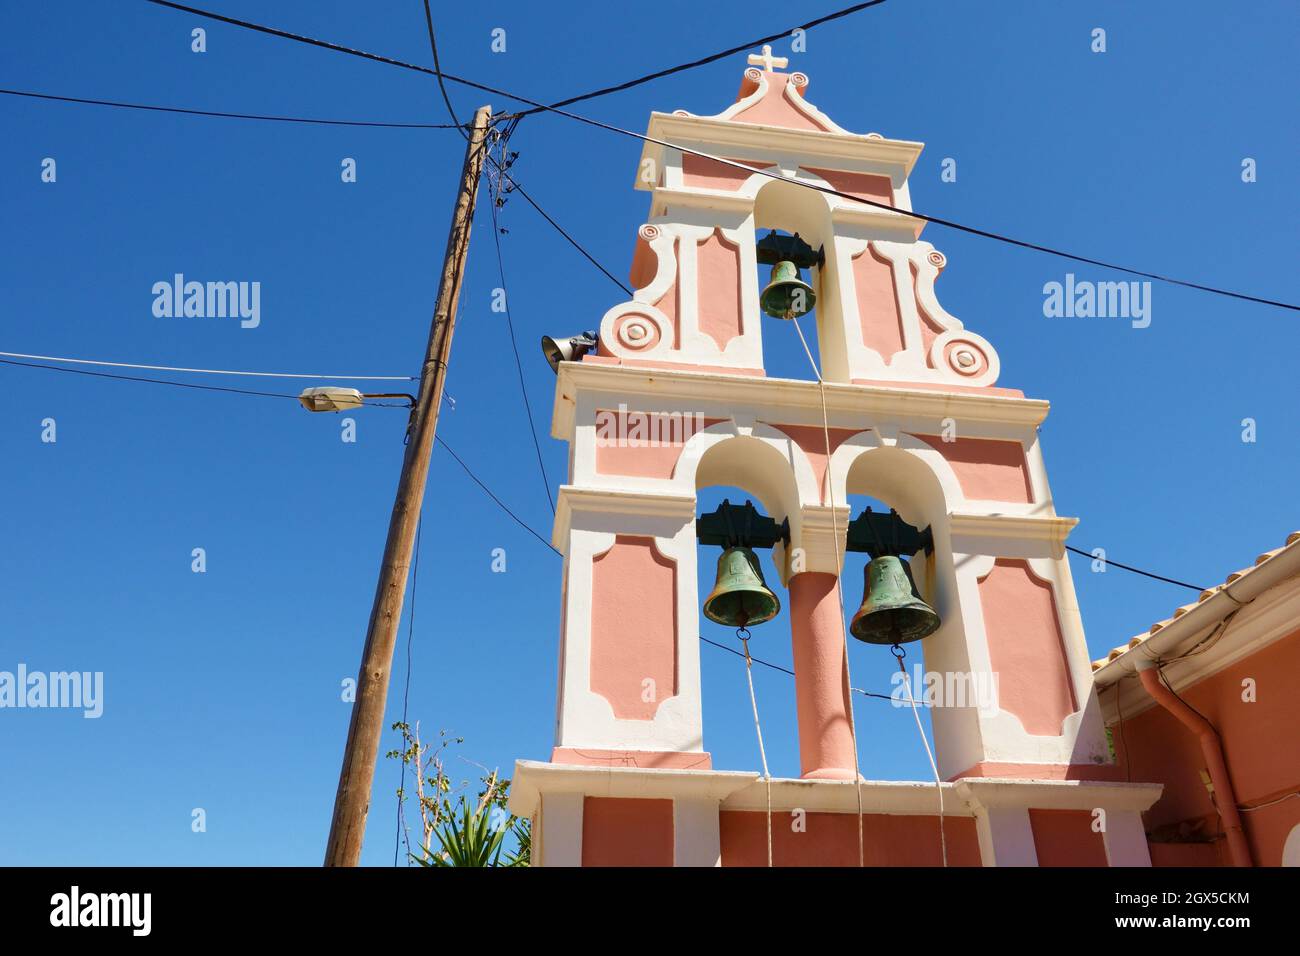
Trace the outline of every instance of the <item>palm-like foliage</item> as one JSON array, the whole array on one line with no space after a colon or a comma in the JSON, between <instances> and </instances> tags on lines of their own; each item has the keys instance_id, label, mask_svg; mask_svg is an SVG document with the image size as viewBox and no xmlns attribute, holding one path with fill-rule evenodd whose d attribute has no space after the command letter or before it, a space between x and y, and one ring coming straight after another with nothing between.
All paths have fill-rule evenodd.
<instances>
[{"instance_id":1,"label":"palm-like foliage","mask_svg":"<svg viewBox=\"0 0 1300 956\"><path fill-rule=\"evenodd\" d=\"M511 867L527 867L531 865L531 820L511 816L507 828L516 841L516 849L507 855L501 865Z\"/></svg>"},{"instance_id":2,"label":"palm-like foliage","mask_svg":"<svg viewBox=\"0 0 1300 956\"><path fill-rule=\"evenodd\" d=\"M531 821L511 815L507 806L510 781L499 778L497 770L488 771L476 801L469 801L463 793L454 805L451 799L453 793L469 783L454 787L446 770L442 755L450 745L463 743L463 738L451 738L446 731L440 731L435 746L421 743L418 723L413 727L399 721L392 726L402 734L404 749L389 751L388 757L400 760L413 771L422 838L414 852L407 837L408 858L421 866L528 867L531 859ZM404 788L398 788L399 819L403 834L408 832L401 814L408 796Z\"/></svg>"},{"instance_id":3,"label":"palm-like foliage","mask_svg":"<svg viewBox=\"0 0 1300 956\"><path fill-rule=\"evenodd\" d=\"M509 830L505 825L493 827L489 810L481 806L473 807L462 797L460 801L459 810L432 832L441 847L440 851L427 851L423 857L414 857L421 866L459 867L481 867L498 866L504 838Z\"/></svg>"}]
</instances>

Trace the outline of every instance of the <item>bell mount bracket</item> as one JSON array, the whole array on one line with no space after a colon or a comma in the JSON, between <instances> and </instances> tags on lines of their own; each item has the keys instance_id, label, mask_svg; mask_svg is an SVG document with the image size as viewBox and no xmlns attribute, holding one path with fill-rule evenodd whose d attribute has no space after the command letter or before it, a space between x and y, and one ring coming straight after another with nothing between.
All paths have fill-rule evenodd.
<instances>
[{"instance_id":1,"label":"bell mount bracket","mask_svg":"<svg viewBox=\"0 0 1300 956\"><path fill-rule=\"evenodd\" d=\"M899 557L912 556L923 550L927 556L935 552L931 527L920 530L905 522L893 508L888 514L876 512L869 507L849 523L847 531L846 551L866 553L872 558L890 555Z\"/></svg>"},{"instance_id":2,"label":"bell mount bracket","mask_svg":"<svg viewBox=\"0 0 1300 956\"><path fill-rule=\"evenodd\" d=\"M744 505L735 505L726 498L714 512L701 515L696 522L696 537L702 544L717 545L725 548L740 545L752 548L770 549L780 542L788 544L790 539L788 518L779 525L770 517L761 514L748 499Z\"/></svg>"},{"instance_id":3,"label":"bell mount bracket","mask_svg":"<svg viewBox=\"0 0 1300 956\"><path fill-rule=\"evenodd\" d=\"M759 264L774 265L781 261L790 261L799 268L804 269L823 266L825 259L824 246L815 250L796 233L792 235L782 235L773 230L756 244L756 259Z\"/></svg>"},{"instance_id":4,"label":"bell mount bracket","mask_svg":"<svg viewBox=\"0 0 1300 956\"><path fill-rule=\"evenodd\" d=\"M789 520L785 519L779 525L774 519L760 513L750 500L743 505L736 505L725 499L716 510L698 517L696 521L696 537L703 544L727 547L742 545L756 549L770 549L779 542L790 543ZM846 551L868 554L872 558L888 555L913 556L923 550L927 556L935 551L931 528L918 529L906 522L893 509L888 513L876 512L869 507L847 525Z\"/></svg>"}]
</instances>

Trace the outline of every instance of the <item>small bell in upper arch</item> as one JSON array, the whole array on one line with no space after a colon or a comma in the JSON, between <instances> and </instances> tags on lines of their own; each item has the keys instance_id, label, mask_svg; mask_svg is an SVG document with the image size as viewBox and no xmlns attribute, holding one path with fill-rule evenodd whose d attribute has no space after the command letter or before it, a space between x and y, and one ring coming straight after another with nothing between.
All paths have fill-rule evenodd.
<instances>
[{"instance_id":1,"label":"small bell in upper arch","mask_svg":"<svg viewBox=\"0 0 1300 956\"><path fill-rule=\"evenodd\" d=\"M813 288L801 279L798 266L788 260L781 260L774 264L769 282L760 295L760 306L763 312L776 318L787 319L799 317L811 311L817 302Z\"/></svg>"},{"instance_id":2,"label":"small bell in upper arch","mask_svg":"<svg viewBox=\"0 0 1300 956\"><path fill-rule=\"evenodd\" d=\"M824 257L822 250L815 250L796 233L792 235L781 235L773 230L755 245L757 263L773 265L770 281L760 294L760 308L765 314L782 319L793 319L812 311L816 302L816 295L812 287L801 278L800 269L823 265Z\"/></svg>"}]
</instances>

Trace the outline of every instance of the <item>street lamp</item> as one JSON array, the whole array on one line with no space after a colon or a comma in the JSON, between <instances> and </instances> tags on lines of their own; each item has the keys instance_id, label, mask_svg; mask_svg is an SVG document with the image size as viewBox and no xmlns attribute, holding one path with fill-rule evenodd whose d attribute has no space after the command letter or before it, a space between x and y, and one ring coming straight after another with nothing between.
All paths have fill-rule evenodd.
<instances>
[{"instance_id":1,"label":"street lamp","mask_svg":"<svg viewBox=\"0 0 1300 956\"><path fill-rule=\"evenodd\" d=\"M303 407L312 412L337 412L360 407L365 404L365 399L403 399L409 407L414 407L416 401L414 396L404 393L363 393L356 389L339 387L312 387L303 390L298 397Z\"/></svg>"}]
</instances>

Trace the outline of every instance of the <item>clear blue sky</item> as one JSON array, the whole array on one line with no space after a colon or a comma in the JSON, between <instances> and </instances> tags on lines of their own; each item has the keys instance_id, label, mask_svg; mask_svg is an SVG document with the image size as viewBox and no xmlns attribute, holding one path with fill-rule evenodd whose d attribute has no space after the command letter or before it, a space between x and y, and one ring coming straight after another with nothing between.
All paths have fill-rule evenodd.
<instances>
[{"instance_id":1,"label":"clear blue sky","mask_svg":"<svg viewBox=\"0 0 1300 956\"><path fill-rule=\"evenodd\" d=\"M357 414L358 442L341 443L339 418L309 415L288 400L231 396L0 366L6 396L0 418L0 669L104 671L105 713L0 710L0 863L317 864L321 858L348 717L339 682L355 673L402 450L402 413L372 408ZM424 344L463 143L454 131L333 128L146 113L0 97L0 350L172 365L291 371L414 374ZM846 128L927 143L911 182L916 209L1046 244L1286 301L1300 300L1294 260L1300 207L1294 103L1297 14L1294 3L891 3L812 32L793 65L811 76L809 98ZM1149 329L1116 320L1043 318L1044 282L1123 277L932 227L924 233L950 260L938 290L945 307L1001 350L1004 383L1054 403L1041 435L1058 510L1083 519L1071 542L1183 580L1212 585L1293 531L1300 442L1294 410L1297 315L1157 283ZM406 122L445 122L445 110L431 78L130 1L108 5L56 0L0 10L0 86L24 90L231 111ZM433 458L418 589L410 718L465 736L464 755L508 773L516 758L546 758L552 743L560 561L504 515L438 449ZM436 12L446 70L541 99L556 99L707 54L835 8L754 0L714 5L667 0L632 16L610 3L459 5ZM526 521L549 536L551 517L536 468L503 317L490 309L497 268L481 215L465 285L441 434ZM556 117L533 116L516 132L518 180L613 272L624 275L649 199L631 188L639 144ZM516 198L502 212L508 288L551 487L563 480L566 446L548 437L554 381L535 344L540 333L590 327L623 296ZM430 62L421 3L208 0L220 11L419 63ZM1093 656L1167 615L1192 592L1076 561L1074 572ZM580 106L582 112L641 131L651 109L714 113L732 101L745 61L739 57ZM723 769L758 767L739 661L704 646L705 744ZM154 318L150 288L174 275L262 282L261 324ZM908 714L867 699L857 705L866 776L923 780L928 771ZM791 679L762 669L755 676L774 773L798 774ZM381 765L364 862L392 861L396 766ZM880 648L853 648L854 683L887 690L892 659ZM770 373L808 377L795 340L775 329L766 345ZM756 632L754 653L788 665L788 628L780 621ZM455 108L466 117L483 97L453 85ZM390 713L400 712L403 656L399 650ZM207 27L208 53L190 52L192 27ZM340 183L342 158L358 160L358 183ZM1090 53L1090 30L1106 28L1108 52ZM57 159L57 184L40 182L42 158ZM958 182L939 181L944 157L958 160ZM494 547L507 549L508 573L490 572ZM1258 161L1258 183L1241 182L1242 158ZM1240 441L1244 417L1258 420L1258 442ZM190 572L194 547L207 549L207 573ZM40 442L45 417L57 419L57 444ZM207 810L207 833L190 832L194 807ZM490 51L494 27L506 29L507 52Z\"/></svg>"}]
</instances>

